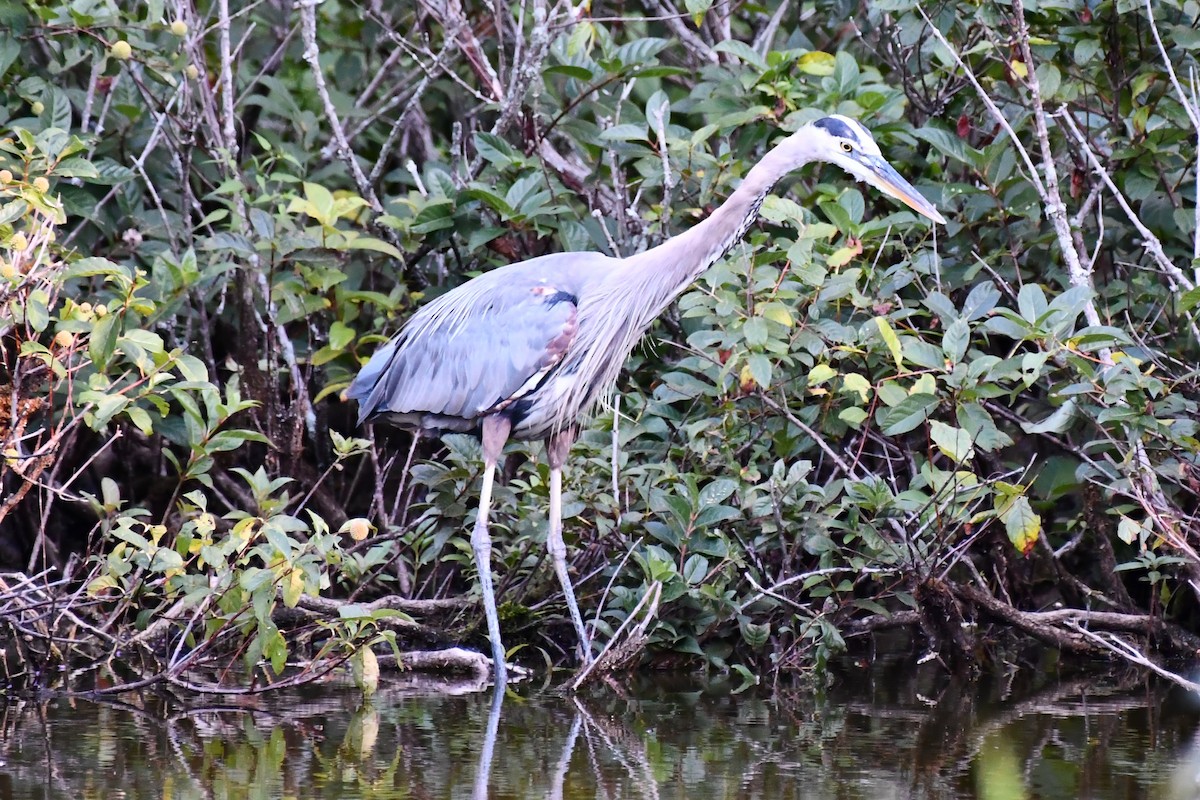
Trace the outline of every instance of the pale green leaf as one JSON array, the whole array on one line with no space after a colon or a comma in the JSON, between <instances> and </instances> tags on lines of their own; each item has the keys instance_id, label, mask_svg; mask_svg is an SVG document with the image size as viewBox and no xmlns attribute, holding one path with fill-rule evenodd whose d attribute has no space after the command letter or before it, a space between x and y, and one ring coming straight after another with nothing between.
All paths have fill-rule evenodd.
<instances>
[{"instance_id":1,"label":"pale green leaf","mask_svg":"<svg viewBox=\"0 0 1200 800\"><path fill-rule=\"evenodd\" d=\"M878 315L875 319L876 324L885 343L889 349L894 360L897 370L902 370L903 358L901 344L899 338L886 318Z\"/></svg>"},{"instance_id":2,"label":"pale green leaf","mask_svg":"<svg viewBox=\"0 0 1200 800\"><path fill-rule=\"evenodd\" d=\"M967 431L933 419L930 423L930 434L931 438L941 453L957 463L961 463L970 459L974 454L970 435Z\"/></svg>"}]
</instances>

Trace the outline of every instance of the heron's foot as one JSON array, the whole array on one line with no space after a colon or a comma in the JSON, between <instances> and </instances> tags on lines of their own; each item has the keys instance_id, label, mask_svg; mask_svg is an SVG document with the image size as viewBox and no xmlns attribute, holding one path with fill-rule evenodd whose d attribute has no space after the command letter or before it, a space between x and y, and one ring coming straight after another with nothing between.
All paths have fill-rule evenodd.
<instances>
[{"instance_id":1,"label":"heron's foot","mask_svg":"<svg viewBox=\"0 0 1200 800\"><path fill-rule=\"evenodd\" d=\"M510 662L506 662L505 667L505 684L522 682L531 678L534 674L532 670L521 665ZM494 683L497 687L501 685L501 681L495 679Z\"/></svg>"}]
</instances>

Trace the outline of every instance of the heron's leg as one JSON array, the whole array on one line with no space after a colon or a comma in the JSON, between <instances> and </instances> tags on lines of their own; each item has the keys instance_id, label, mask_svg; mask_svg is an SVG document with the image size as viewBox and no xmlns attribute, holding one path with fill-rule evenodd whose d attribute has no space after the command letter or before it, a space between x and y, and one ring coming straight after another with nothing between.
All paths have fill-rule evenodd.
<instances>
[{"instance_id":1,"label":"heron's leg","mask_svg":"<svg viewBox=\"0 0 1200 800\"><path fill-rule=\"evenodd\" d=\"M490 563L491 549L488 521L495 468L511 427L510 421L504 416L491 416L483 418L482 427L482 447L484 462L484 472L478 512L471 539L483 600L494 664L495 683L498 688L503 687L506 682L505 650L501 637Z\"/></svg>"},{"instance_id":2,"label":"heron's leg","mask_svg":"<svg viewBox=\"0 0 1200 800\"><path fill-rule=\"evenodd\" d=\"M574 429L567 429L553 434L545 441L550 469L550 505L547 543L548 549L565 595L570 615L577 632L585 665L592 663L591 643L580 613L568 571L565 545L562 533L562 467L578 432Z\"/></svg>"}]
</instances>

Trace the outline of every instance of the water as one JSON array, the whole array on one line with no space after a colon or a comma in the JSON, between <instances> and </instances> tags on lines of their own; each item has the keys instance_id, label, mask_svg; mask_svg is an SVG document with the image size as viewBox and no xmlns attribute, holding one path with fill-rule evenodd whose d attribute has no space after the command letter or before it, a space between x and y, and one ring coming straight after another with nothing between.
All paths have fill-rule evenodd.
<instances>
[{"instance_id":1,"label":"water","mask_svg":"<svg viewBox=\"0 0 1200 800\"><path fill-rule=\"evenodd\" d=\"M564 698L532 686L517 687L497 709L488 692L451 696L417 692L386 686L368 707L345 686L325 686L268 697L196 699L186 710L148 694L101 702L64 698L0 705L0 800L12 798L449 798L835 798L839 800L906 798L1013 800L1020 798L1200 798L1196 734L1200 713L1190 699L1166 686L1113 680L958 683L933 667L909 675L883 670L837 685L821 698L802 687L773 692L755 688L737 693L735 684L654 677L597 689L579 698Z\"/></svg>"}]
</instances>

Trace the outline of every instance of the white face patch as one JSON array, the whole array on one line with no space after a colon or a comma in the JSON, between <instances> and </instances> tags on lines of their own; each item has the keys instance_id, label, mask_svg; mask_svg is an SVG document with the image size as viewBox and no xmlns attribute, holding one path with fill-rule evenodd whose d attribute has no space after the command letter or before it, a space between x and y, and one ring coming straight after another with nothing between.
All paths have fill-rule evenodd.
<instances>
[{"instance_id":1,"label":"white face patch","mask_svg":"<svg viewBox=\"0 0 1200 800\"><path fill-rule=\"evenodd\" d=\"M841 115L831 115L830 119L836 120L844 124L853 134L856 140L856 143L865 154L878 156L882 154L872 135L861 123L854 119Z\"/></svg>"}]
</instances>

